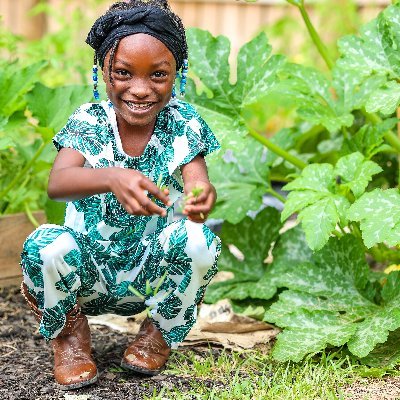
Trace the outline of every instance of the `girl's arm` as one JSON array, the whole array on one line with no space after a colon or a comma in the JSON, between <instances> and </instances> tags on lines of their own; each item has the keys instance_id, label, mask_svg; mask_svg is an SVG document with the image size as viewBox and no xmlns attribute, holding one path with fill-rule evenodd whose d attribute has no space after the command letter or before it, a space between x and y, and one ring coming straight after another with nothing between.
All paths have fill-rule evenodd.
<instances>
[{"instance_id":1,"label":"girl's arm","mask_svg":"<svg viewBox=\"0 0 400 400\"><path fill-rule=\"evenodd\" d=\"M185 196L188 197L183 210L183 214L187 215L189 219L195 222L204 222L214 205L216 200L216 191L214 187L210 182L208 176L206 163L204 157L198 155L190 162L182 166L181 169L182 176L184 183ZM192 191L196 188L201 189L201 193L195 197Z\"/></svg>"},{"instance_id":2,"label":"girl's arm","mask_svg":"<svg viewBox=\"0 0 400 400\"><path fill-rule=\"evenodd\" d=\"M85 158L78 151L68 148L63 148L58 153L55 160L50 174L48 188L48 194L50 198L60 201L69 201L79 199L100 193L113 192L128 213L136 215L145 215L147 216L156 214L166 216L166 211L152 202L146 194L149 193L162 201L165 205L169 206L170 202L168 196L168 191L162 191L150 180L137 170L112 167L108 168L84 168Z\"/></svg>"}]
</instances>

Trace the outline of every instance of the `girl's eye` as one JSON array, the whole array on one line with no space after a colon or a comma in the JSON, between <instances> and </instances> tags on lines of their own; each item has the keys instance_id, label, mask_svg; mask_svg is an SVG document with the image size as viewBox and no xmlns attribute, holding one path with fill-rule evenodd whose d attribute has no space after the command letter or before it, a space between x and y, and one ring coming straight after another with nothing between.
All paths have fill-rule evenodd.
<instances>
[{"instance_id":1,"label":"girl's eye","mask_svg":"<svg viewBox=\"0 0 400 400\"><path fill-rule=\"evenodd\" d=\"M153 73L153 76L157 78L163 78L167 76L167 73L163 71L157 71Z\"/></svg>"},{"instance_id":2,"label":"girl's eye","mask_svg":"<svg viewBox=\"0 0 400 400\"><path fill-rule=\"evenodd\" d=\"M114 73L119 76L124 77L129 75L129 72L125 70L115 70Z\"/></svg>"}]
</instances>

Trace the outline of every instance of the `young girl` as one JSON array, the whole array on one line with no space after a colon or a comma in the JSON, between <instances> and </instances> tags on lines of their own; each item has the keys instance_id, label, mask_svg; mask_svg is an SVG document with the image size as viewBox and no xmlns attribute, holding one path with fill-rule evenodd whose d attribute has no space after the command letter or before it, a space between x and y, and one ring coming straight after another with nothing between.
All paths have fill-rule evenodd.
<instances>
[{"instance_id":1,"label":"young girl","mask_svg":"<svg viewBox=\"0 0 400 400\"><path fill-rule=\"evenodd\" d=\"M217 270L216 263L220 248L219 239L203 224L215 202L216 192L208 178L204 156L219 148L218 142L204 121L189 104L174 98L174 83L177 72L181 71L181 91L183 95L187 71L187 45L182 22L170 9L166 1L130 1L114 3L109 11L95 22L86 41L95 51L94 94L97 99L97 61L101 67L108 97L107 101L85 104L78 108L69 119L66 125L53 139L58 152L49 178L48 193L51 198L68 202L64 226L44 224L30 235L24 245L21 264L24 276L22 291L40 324L40 333L52 343L55 364L54 371L56 382L65 390L82 387L97 381L97 369L91 354L90 332L86 316L107 313L133 315L147 309L149 317L144 321L136 338L123 355L122 366L149 375L157 374L167 361L171 348L175 348L186 336L195 322L197 309L209 282ZM184 192L187 198L183 212L187 217L175 222L173 216L174 205Z\"/></svg>"}]
</instances>

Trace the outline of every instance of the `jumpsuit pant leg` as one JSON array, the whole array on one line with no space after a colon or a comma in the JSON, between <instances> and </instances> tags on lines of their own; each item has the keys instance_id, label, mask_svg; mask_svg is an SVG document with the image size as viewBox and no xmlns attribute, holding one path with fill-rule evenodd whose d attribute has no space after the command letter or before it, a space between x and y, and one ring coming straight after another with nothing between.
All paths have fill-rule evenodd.
<instances>
[{"instance_id":1,"label":"jumpsuit pant leg","mask_svg":"<svg viewBox=\"0 0 400 400\"><path fill-rule=\"evenodd\" d=\"M45 224L36 229L25 241L21 257L21 265L25 282L31 295L36 299L38 308L42 311L42 317L39 329L40 333L47 339L54 339L64 327L67 313L72 310L77 301L77 292L81 285L80 278L77 272L82 266L82 254L76 240L66 228L57 225Z\"/></svg>"},{"instance_id":2,"label":"jumpsuit pant leg","mask_svg":"<svg viewBox=\"0 0 400 400\"><path fill-rule=\"evenodd\" d=\"M170 347L175 348L183 341L196 321L197 313L197 304L202 300L207 286L212 278L217 272L217 261L221 248L220 240L207 226L185 219L170 223L159 235L153 243L152 253L156 261L152 266L146 266L142 278L137 280L135 287L140 290L144 291L149 313L154 323L161 332L165 340ZM146 286L143 278L145 276Z\"/></svg>"}]
</instances>

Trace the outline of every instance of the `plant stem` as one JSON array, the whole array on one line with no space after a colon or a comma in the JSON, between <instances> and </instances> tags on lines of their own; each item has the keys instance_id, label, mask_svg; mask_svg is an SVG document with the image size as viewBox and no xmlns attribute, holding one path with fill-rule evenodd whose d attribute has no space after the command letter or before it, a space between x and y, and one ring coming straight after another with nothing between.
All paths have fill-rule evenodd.
<instances>
[{"instance_id":1,"label":"plant stem","mask_svg":"<svg viewBox=\"0 0 400 400\"><path fill-rule=\"evenodd\" d=\"M343 236L340 232L335 229L335 231L334 229L331 233L338 237L338 238L342 238Z\"/></svg>"},{"instance_id":2,"label":"plant stem","mask_svg":"<svg viewBox=\"0 0 400 400\"><path fill-rule=\"evenodd\" d=\"M279 200L284 204L286 202L286 198L280 194L271 187L270 187L265 191L273 196Z\"/></svg>"},{"instance_id":3,"label":"plant stem","mask_svg":"<svg viewBox=\"0 0 400 400\"><path fill-rule=\"evenodd\" d=\"M43 142L38 149L32 158L25 166L14 178L6 188L1 192L0 193L0 199L4 198L8 193L19 181L27 172L32 166L35 163L37 159L41 154L47 144L47 142Z\"/></svg>"},{"instance_id":4,"label":"plant stem","mask_svg":"<svg viewBox=\"0 0 400 400\"><path fill-rule=\"evenodd\" d=\"M298 5L301 14L310 35L312 40L317 48L320 54L324 60L330 70L334 67L334 63L329 54L327 49L323 43L319 35L313 25L305 8L304 4Z\"/></svg>"},{"instance_id":5,"label":"plant stem","mask_svg":"<svg viewBox=\"0 0 400 400\"><path fill-rule=\"evenodd\" d=\"M35 228L38 228L40 224L39 223L33 215L27 203L25 201L24 206L25 212L29 220Z\"/></svg>"},{"instance_id":6,"label":"plant stem","mask_svg":"<svg viewBox=\"0 0 400 400\"><path fill-rule=\"evenodd\" d=\"M247 126L250 135L265 146L270 150L292 164L301 169L304 169L308 164L296 157L292 155L260 134L251 127Z\"/></svg>"},{"instance_id":7,"label":"plant stem","mask_svg":"<svg viewBox=\"0 0 400 400\"><path fill-rule=\"evenodd\" d=\"M387 142L400 153L400 138L395 134L391 131L384 132L384 136ZM382 122L382 120L377 114L373 113L368 113L365 109L361 109L361 111L365 118L369 120L371 122L377 124Z\"/></svg>"}]
</instances>

